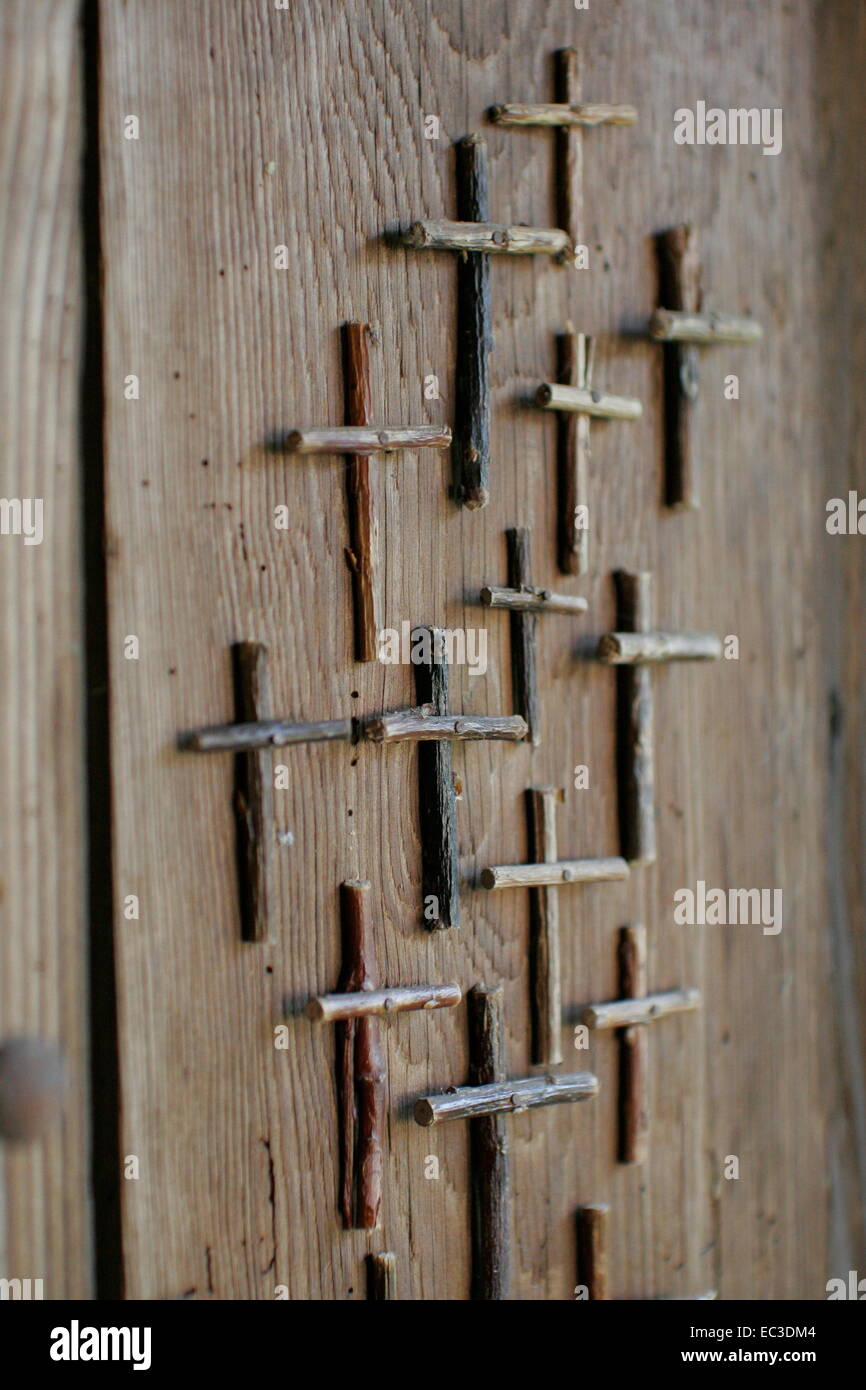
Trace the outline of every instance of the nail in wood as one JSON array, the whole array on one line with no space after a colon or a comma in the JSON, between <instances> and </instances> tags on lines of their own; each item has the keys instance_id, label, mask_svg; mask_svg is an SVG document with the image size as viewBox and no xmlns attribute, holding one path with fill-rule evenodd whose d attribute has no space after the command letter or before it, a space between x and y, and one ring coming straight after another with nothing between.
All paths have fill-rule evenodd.
<instances>
[{"instance_id":1,"label":"nail in wood","mask_svg":"<svg viewBox=\"0 0 866 1390\"><path fill-rule=\"evenodd\" d=\"M393 1252L369 1253L366 1258L367 1272L367 1301L389 1301L398 1299L397 1286L397 1272L396 1257Z\"/></svg>"},{"instance_id":2,"label":"nail in wood","mask_svg":"<svg viewBox=\"0 0 866 1390\"><path fill-rule=\"evenodd\" d=\"M615 573L618 618L626 630L601 636L597 649L598 660L619 667L617 699L618 711L617 750L621 852L630 863L652 863L656 857L654 764L654 723L652 682L648 664L665 661L718 659L723 654L720 639L712 634L672 634L652 631L652 575L647 572L630 573L621 570Z\"/></svg>"},{"instance_id":3,"label":"nail in wood","mask_svg":"<svg viewBox=\"0 0 866 1390\"><path fill-rule=\"evenodd\" d=\"M619 1150L619 1162L640 1165L646 1161L649 1130L647 1024L673 1014L691 1011L701 1007L701 995L697 989L685 989L647 995L646 934L642 923L621 928L618 950L621 998L613 1002L589 1005L581 1011L580 1021L594 1030L620 1029Z\"/></svg>"},{"instance_id":4,"label":"nail in wood","mask_svg":"<svg viewBox=\"0 0 866 1390\"><path fill-rule=\"evenodd\" d=\"M266 940L269 932L269 916L274 894L275 852L276 848L273 807L273 781L271 761L266 752L240 752L236 758L234 799L239 903L242 936L245 941L258 942ZM270 705L270 693L266 647L256 642L244 642L233 645L232 652L236 715L239 721L259 720L265 716Z\"/></svg>"},{"instance_id":5,"label":"nail in wood","mask_svg":"<svg viewBox=\"0 0 866 1390\"><path fill-rule=\"evenodd\" d=\"M540 741L540 725L537 688L537 615L548 612L580 615L586 610L587 602L582 598L554 594L547 590L534 587L530 579L530 530L524 526L506 530L509 588L484 587L481 591L482 605L493 608L506 608L510 611L512 686L512 702L527 724L530 742L536 746Z\"/></svg>"},{"instance_id":6,"label":"nail in wood","mask_svg":"<svg viewBox=\"0 0 866 1390\"><path fill-rule=\"evenodd\" d=\"M578 1282L587 1289L587 1298L591 1301L608 1300L608 1222L609 1208L607 1204L593 1203L579 1207L577 1215Z\"/></svg>"},{"instance_id":7,"label":"nail in wood","mask_svg":"<svg viewBox=\"0 0 866 1390\"><path fill-rule=\"evenodd\" d=\"M657 239L661 305L650 322L650 337L664 344L665 443L665 485L667 505L675 509L698 508L700 503L695 437L695 418L699 397L699 366L696 345L719 343L754 343L762 337L762 328L754 319L702 312L701 272L697 229L687 224L681 224L662 233Z\"/></svg>"}]
</instances>

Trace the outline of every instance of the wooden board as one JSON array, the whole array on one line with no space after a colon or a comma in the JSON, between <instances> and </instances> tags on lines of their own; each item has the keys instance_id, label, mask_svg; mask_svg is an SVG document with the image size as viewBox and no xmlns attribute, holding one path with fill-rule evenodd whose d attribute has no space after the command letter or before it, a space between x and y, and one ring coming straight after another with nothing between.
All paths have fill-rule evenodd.
<instances>
[{"instance_id":1,"label":"wooden board","mask_svg":"<svg viewBox=\"0 0 866 1390\"><path fill-rule=\"evenodd\" d=\"M43 540L27 546L22 535L0 535L0 590L3 596L0 662L4 674L0 699L0 783L4 803L0 876L0 1039L32 1034L62 1045L71 1084L65 1118L46 1140L14 1146L0 1143L0 1278L41 1281L45 1299L85 1298L91 1290L88 1152L89 1108L86 996L87 942L83 868L85 825L79 407L82 321L82 239L79 225L80 165L82 150L81 55L77 5L70 0L9 0L0 13L0 253L4 285L3 331L0 337L0 431L4 498L43 500Z\"/></svg>"},{"instance_id":2,"label":"wooden board","mask_svg":"<svg viewBox=\"0 0 866 1390\"><path fill-rule=\"evenodd\" d=\"M106 445L115 877L124 1154L140 1158L140 1178L122 1183L127 1292L131 1298L325 1298L362 1298L364 1251L393 1249L401 1298L465 1298L469 1289L468 1136L459 1125L429 1136L410 1121L412 1099L466 1079L464 1011L395 1020L385 1034L390 1091L383 1228L372 1236L339 1230L333 1042L299 1014L308 995L335 986L339 971L338 882L370 878L382 979L505 983L511 1073L528 1070L528 904L523 893L487 896L470 885L482 867L524 857L523 789L561 784L560 852L578 857L616 853L613 674L582 658L614 620L612 570L653 569L657 618L666 625L738 634L740 662L658 671L655 684L659 862L623 883L571 888L561 898L563 997L569 1012L616 991L616 930L628 920L647 923L649 987L700 986L705 1011L657 1024L650 1042L653 1140L646 1169L617 1167L615 1039L597 1040L589 1056L603 1083L598 1102L513 1118L515 1298L565 1300L575 1285L574 1209L583 1202L611 1203L611 1296L685 1295L716 1286L724 1298L823 1298L828 1266L827 1144L844 1111L835 1087L828 912L827 679L818 621L833 591L823 519L832 431L823 343L834 335L825 271L832 217L814 135L835 59L814 43L821 8L805 3L616 2L586 10L522 0L291 4L101 6ZM586 624L546 617L540 629L541 747L477 744L456 750L464 926L431 938L419 926L416 751L336 746L285 751L291 789L275 793L281 845L271 945L242 944L235 901L230 763L175 752L177 730L231 717L230 643L261 640L270 650L275 712L309 720L357 715L412 702L409 668L353 665L342 460L277 458L264 447L275 430L342 421L339 325L356 318L379 326L371 357L376 417L383 422L447 421L454 396L454 259L391 248L381 235L418 217L454 215L453 142L472 129L488 128L493 216L502 222L554 220L553 136L484 127L494 101L550 99L553 51L570 42L587 53L584 98L636 104L637 128L590 131L585 150L589 272L499 258L492 269L495 336L492 501L475 514L454 509L444 459L407 455L377 464L385 620L489 627L490 668L483 678L452 671L453 707L489 714L511 710L507 615L485 615L466 598L505 577L505 527L532 525L534 582L589 597ZM639 335L656 301L654 233L684 218L701 226L707 303L762 319L767 337L760 349L715 349L704 363L703 510L693 517L662 510L661 353ZM525 403L555 368L555 336L567 323L596 337L595 385L645 402L642 423L593 425L590 574L580 582L555 575L555 424ZM699 98L785 108L783 157L751 148L674 148L672 111ZM702 879L709 885L783 888L783 932L674 926L673 893ZM854 1247L856 1135L837 1134L836 1227ZM740 401L723 400L725 373L740 373ZM274 1049L274 1029L289 1013L290 1048ZM577 763L590 765L590 790L571 788ZM425 401L422 380L436 373L443 399ZM123 399L126 374L139 375L140 400ZM274 269L275 246L290 247L291 270ZM729 1154L740 1156L740 1179L721 1176ZM139 116L140 139L123 138L126 115ZM440 139L423 138L428 114L440 116ZM278 505L290 507L290 531L273 527ZM126 895L138 895L140 918L123 918ZM139 637L139 659L123 656L129 634ZM858 80L842 67L849 101Z\"/></svg>"}]
</instances>

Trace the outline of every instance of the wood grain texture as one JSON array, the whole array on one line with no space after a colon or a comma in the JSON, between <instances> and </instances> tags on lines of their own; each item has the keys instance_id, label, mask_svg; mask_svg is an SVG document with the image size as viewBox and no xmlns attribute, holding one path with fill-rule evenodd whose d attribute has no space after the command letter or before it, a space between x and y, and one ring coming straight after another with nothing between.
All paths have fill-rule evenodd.
<instances>
[{"instance_id":1,"label":"wood grain texture","mask_svg":"<svg viewBox=\"0 0 866 1390\"><path fill-rule=\"evenodd\" d=\"M26 1035L60 1046L70 1083L62 1118L41 1140L13 1145L0 1143L0 1278L42 1279L45 1299L86 1298L92 1292L88 1059L86 1006L88 938L86 929L83 663L83 587L79 400L83 319L82 239L79 208L83 132L81 43L77 5L70 0L12 0L0 10L0 258L3 267L4 307L0 347L0 426L3 502L13 499L42 499L42 543L26 545L22 534L0 535L0 587L3 597L0 656L4 673L0 711L0 782L5 806L0 851L0 1041Z\"/></svg>"},{"instance_id":2,"label":"wood grain texture","mask_svg":"<svg viewBox=\"0 0 866 1390\"><path fill-rule=\"evenodd\" d=\"M332 1078L302 1016L285 1051L272 1047L286 989L303 1001L333 984L339 959L337 883L362 873L376 884L371 911L382 978L502 981L511 1072L528 1068L527 897L474 890L481 867L525 859L524 788L569 784L575 764L588 764L591 787L567 794L559 843L590 858L617 846L613 681L567 629L546 637L539 674L545 745L469 742L460 748L456 830L465 917L460 934L420 931L417 748L331 743L282 751L288 785L275 794L280 847L278 938L260 952L243 951L232 910L230 762L176 753L175 731L224 717L231 698L223 652L238 639L263 641L273 655L274 709L307 720L407 707L414 700L410 668L353 663L342 460L274 459L265 441L296 420L340 420L340 325L350 318L380 325L384 419L448 422L454 405L456 278L451 257L395 249L382 233L455 207L452 145L507 94L548 96L551 52L574 43L593 55L593 95L626 95L642 113L630 132L599 126L584 176L589 271L564 272L542 257L490 257L496 347L490 358L494 487L482 512L453 506L444 458L381 460L382 620L473 626L479 613L465 597L500 571L502 530L532 526L536 584L555 579L555 421L531 407L532 390L551 368L551 336L573 321L597 341L604 380L645 405L642 420L593 432L591 572L582 578L591 635L615 629L611 571L652 569L658 610L674 630L695 622L740 637L741 660L667 672L656 684L657 864L617 884L588 885L562 900L581 928L562 932L564 1005L616 994L613 930L624 919L648 923L650 978L700 986L708 1007L655 1031L650 1063L654 1150L640 1172L616 1165L616 1088L604 1088L576 1127L571 1106L508 1117L516 1226L512 1296L526 1300L570 1298L575 1264L574 1207L606 1197L621 1215L609 1236L619 1298L719 1289L721 1297L823 1298L829 1264L825 1156L831 1138L834 1248L866 1269L857 1205L863 1007L848 980L863 980L860 753L862 556L823 532L823 501L862 472L862 405L851 388L830 420L831 385L863 367L863 329L848 306L840 348L833 324L848 278L846 243L863 269L854 197L842 174L857 162L838 89L860 110L849 29L863 25L852 6L830 19L813 3L614 0L586 11L519 0L294 4L288 12L215 0L201 6L103 4L102 109L111 683L124 1151L140 1155L143 1177L122 1190L129 1295L268 1299L283 1284L292 1298L363 1299L364 1232L340 1232L323 1147L337 1142ZM397 1255L404 1299L467 1298L471 1287L467 1147L462 1126L416 1127L405 1104L466 1074L466 1039L447 1012L411 1015L387 1033L388 1128L380 1247ZM707 299L765 324L761 350L713 348L702 371L703 510L687 518L663 510L662 354L640 335L657 300L654 233L675 217L700 225ZM556 214L550 132L487 129L491 185L501 225L551 225ZM674 146L671 109L722 88L785 111L784 154ZM776 939L751 929L682 928L673 922L673 892L702 878L710 884L783 887L786 926ZM490 612L488 673L452 672L452 708L483 715L509 709L507 615ZM828 693L847 711L828 773ZM277 243L302 248L290 276L273 268ZM616 1038L598 1038L599 1070L611 1075ZM140 893L141 920L123 921L122 895ZM726 372L741 372L740 401L723 399ZM121 138L127 111L141 115L140 141ZM123 400L123 376L140 373L141 400ZM723 1180L724 1155L740 1154L741 1181ZM125 633L141 636L141 660L123 660ZM424 139L424 113L440 115L441 140ZM825 849L835 825L839 844L829 887ZM274 507L290 505L291 529L274 528ZM424 1180L427 1156L439 1159L440 1181ZM439 377L440 400L424 399L429 374ZM821 928L832 906L834 954Z\"/></svg>"}]
</instances>

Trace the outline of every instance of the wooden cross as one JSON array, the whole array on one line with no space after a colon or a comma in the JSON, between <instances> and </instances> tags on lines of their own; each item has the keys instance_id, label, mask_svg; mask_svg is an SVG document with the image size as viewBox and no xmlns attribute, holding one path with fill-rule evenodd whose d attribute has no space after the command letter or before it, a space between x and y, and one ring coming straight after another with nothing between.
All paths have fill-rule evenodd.
<instances>
[{"instance_id":1,"label":"wooden cross","mask_svg":"<svg viewBox=\"0 0 866 1390\"><path fill-rule=\"evenodd\" d=\"M603 1203L590 1203L579 1207L577 1213L577 1274L579 1286L585 1288L588 1302L610 1299L608 1280L608 1230L609 1206ZM711 1289L695 1295L687 1295L682 1298L659 1297L659 1301L709 1301L717 1299L717 1290Z\"/></svg>"},{"instance_id":2,"label":"wooden cross","mask_svg":"<svg viewBox=\"0 0 866 1390\"><path fill-rule=\"evenodd\" d=\"M413 1010L452 1007L461 1002L462 992L457 984L428 985L377 989L375 953L365 911L365 898L371 888L369 882L354 880L341 883L340 895L343 942L342 992L314 997L307 1005L307 1017L316 1022L337 1022L339 1029L337 1052L337 1077L340 1129L340 1207L344 1228L372 1229L378 1222L382 1191L383 1158L382 1143L387 1080L377 1017Z\"/></svg>"},{"instance_id":3,"label":"wooden cross","mask_svg":"<svg viewBox=\"0 0 866 1390\"><path fill-rule=\"evenodd\" d=\"M672 633L652 630L652 575L647 572L631 573L620 571L615 573L618 620L623 629L600 637L596 655L601 662L621 667L618 697L618 763L620 832L622 855L631 863L652 863L656 856L652 685L648 666L678 660L715 660L722 656L722 643L716 635L704 633Z\"/></svg>"},{"instance_id":4,"label":"wooden cross","mask_svg":"<svg viewBox=\"0 0 866 1390\"><path fill-rule=\"evenodd\" d=\"M490 388L489 355L493 347L488 257L494 253L517 255L540 254L559 256L568 246L568 233L558 229L506 226L490 222L486 143L475 133L456 144L458 221L434 220L416 221L400 240L411 249L444 250L459 253L457 298L458 312L453 462L455 499L471 510L485 506L489 497L490 432Z\"/></svg>"},{"instance_id":5,"label":"wooden cross","mask_svg":"<svg viewBox=\"0 0 866 1390\"><path fill-rule=\"evenodd\" d=\"M506 1056L502 989L476 985L467 996L470 1038L470 1084L416 1101L414 1118L419 1125L430 1126L458 1119L470 1120L473 1260L472 1298L476 1300L505 1300L509 1297L511 1258L510 1176L506 1116L540 1106L582 1101L597 1095L598 1078L588 1073L531 1076L517 1080L506 1080Z\"/></svg>"},{"instance_id":6,"label":"wooden cross","mask_svg":"<svg viewBox=\"0 0 866 1390\"><path fill-rule=\"evenodd\" d=\"M649 1134L647 1024L669 1015L698 1009L702 1002L698 989L683 989L647 995L646 932L642 923L621 928L619 945L620 999L612 1002L588 1005L581 1011L580 1021L591 1029L620 1029L621 1056L619 1110L620 1116L619 1162L639 1165L645 1161Z\"/></svg>"},{"instance_id":7,"label":"wooden cross","mask_svg":"<svg viewBox=\"0 0 866 1390\"><path fill-rule=\"evenodd\" d=\"M513 128L538 127L554 128L556 136L558 220L569 236L571 260L583 242L584 199L583 194L583 133L585 129L602 125L631 126L637 121L637 112L633 106L602 103L586 103L582 101L582 57L578 49L566 48L554 53L555 102L535 105L519 103L501 104L491 108L490 117L496 125Z\"/></svg>"},{"instance_id":8,"label":"wooden cross","mask_svg":"<svg viewBox=\"0 0 866 1390\"><path fill-rule=\"evenodd\" d=\"M451 431L447 427L426 425L381 427L372 425L371 386L368 346L372 331L367 323L351 322L344 324L343 340L346 425L341 427L290 430L274 442L273 449L302 455L343 453L348 457L346 478L350 543L346 553L353 584L355 654L357 661L368 662L377 659L378 609L377 579L378 533L375 500L375 477L371 469L371 455L406 449L445 449L451 445Z\"/></svg>"},{"instance_id":9,"label":"wooden cross","mask_svg":"<svg viewBox=\"0 0 866 1390\"><path fill-rule=\"evenodd\" d=\"M591 452L590 419L636 420L642 416L642 404L637 399L612 395L595 389L591 386L593 359L592 339L569 330L558 337L558 382L543 382L536 391L536 403L544 409L557 412L558 421L557 436L558 559L560 570L565 573L585 573L588 568L588 526L584 515Z\"/></svg>"},{"instance_id":10,"label":"wooden cross","mask_svg":"<svg viewBox=\"0 0 866 1390\"><path fill-rule=\"evenodd\" d=\"M427 634L427 658L415 663L416 691L422 707L394 712L368 721L364 736L377 743L419 741L419 805L422 852L422 894L425 904L425 921L430 929L443 929L460 925L459 874L456 827L456 807L451 742L470 740L522 741L527 735L527 724L520 715L500 716L452 715L449 711L448 667L445 658L443 630L429 627L413 629L413 645L421 634ZM426 915L432 899L432 913Z\"/></svg>"},{"instance_id":11,"label":"wooden cross","mask_svg":"<svg viewBox=\"0 0 866 1390\"><path fill-rule=\"evenodd\" d=\"M267 938L273 840L272 774L265 750L303 743L364 740L379 743L419 742L419 789L422 854L422 890L425 901L425 923L432 929L459 925L459 880L456 831L456 801L450 744L455 741L484 740L523 741L528 727L520 715L482 716L449 712L447 652L443 629L416 627L412 632L412 652L419 706L354 720L350 718L303 723L266 717L270 699L263 693L265 650L260 644L240 644L247 654L242 663L251 695L236 703L240 722L197 729L178 735L178 747L188 752L235 752L242 795L236 798L242 912L246 939L261 941Z\"/></svg>"},{"instance_id":12,"label":"wooden cross","mask_svg":"<svg viewBox=\"0 0 866 1390\"><path fill-rule=\"evenodd\" d=\"M651 338L664 344L666 501L673 509L696 508L700 505L697 462L694 440L694 420L699 394L698 347L721 343L748 344L762 340L762 326L753 318L702 311L701 275L697 229L685 223L660 234L657 240L659 258L661 307L654 312L648 328Z\"/></svg>"},{"instance_id":13,"label":"wooden cross","mask_svg":"<svg viewBox=\"0 0 866 1390\"><path fill-rule=\"evenodd\" d=\"M540 728L537 687L536 629L538 614L555 613L579 616L587 610L587 600L583 597L563 595L533 586L530 579L530 530L524 526L506 530L508 554L508 587L485 586L481 591L481 604L492 609L507 609L510 614L512 682L512 702L516 711L525 719L529 730L529 741L535 746L540 742Z\"/></svg>"},{"instance_id":14,"label":"wooden cross","mask_svg":"<svg viewBox=\"0 0 866 1390\"><path fill-rule=\"evenodd\" d=\"M529 849L535 860L529 864L492 866L482 871L480 882L488 890L522 887L530 888L531 936L530 978L532 1029L532 1061L553 1066L562 1061L561 1040L562 1013L561 1000L559 909L557 888L573 883L620 880L629 876L629 865L619 857L570 860L559 860L556 827L556 806L565 798L561 788L528 788L526 796Z\"/></svg>"}]
</instances>

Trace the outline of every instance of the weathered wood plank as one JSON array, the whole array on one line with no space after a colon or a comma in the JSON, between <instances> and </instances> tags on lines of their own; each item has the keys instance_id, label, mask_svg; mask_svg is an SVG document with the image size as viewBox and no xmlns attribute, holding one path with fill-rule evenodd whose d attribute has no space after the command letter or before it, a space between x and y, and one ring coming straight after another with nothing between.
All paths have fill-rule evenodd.
<instances>
[{"instance_id":1,"label":"weathered wood plank","mask_svg":"<svg viewBox=\"0 0 866 1390\"><path fill-rule=\"evenodd\" d=\"M42 1279L45 1299L83 1298L92 1292L88 1156L89 1096L86 997L87 934L84 901L84 758L82 565L79 452L79 379L82 357L82 241L79 218L82 136L82 63L77 4L70 0L11 0L0 9L0 257L3 267L4 307L0 349L0 451L3 461L4 534L0 535L0 582L4 617L0 634L0 779L4 808L0 858L0 1039L31 1034L61 1045L70 1084L63 1125L54 1125L44 1140L13 1145L0 1142L0 1278ZM7 533L5 505L13 500L41 499L42 542Z\"/></svg>"},{"instance_id":2,"label":"weathered wood plank","mask_svg":"<svg viewBox=\"0 0 866 1390\"><path fill-rule=\"evenodd\" d=\"M232 703L222 654L232 641L262 641L273 655L274 709L303 722L412 705L410 669L354 664L342 462L273 456L266 441L299 421L341 420L340 324L351 318L379 326L383 419L450 424L456 321L454 259L396 248L381 233L453 212L453 140L483 126L488 107L512 98L548 100L552 50L580 42L595 92L635 104L643 118L628 135L602 126L584 135L587 271L567 272L543 258L493 257L492 450L496 482L486 509L457 512L444 458L379 460L382 621L475 626L479 613L466 596L499 572L501 531L518 523L534 529L534 582L553 587L556 574L555 422L528 404L569 318L597 344L596 378L645 405L640 422L593 426L587 633L616 630L611 570L653 570L657 609L676 631L698 624L740 636L741 662L666 672L655 699L658 864L625 882L580 888L578 929L562 924L564 1007L617 992L610 932L625 919L648 923L650 979L694 982L707 1010L661 1029L649 1062L655 1141L641 1176L615 1170L616 1087L604 1088L578 1134L568 1108L509 1121L515 1213L513 1297L566 1299L575 1279L574 1209L618 1185L610 1258L618 1298L718 1287L722 1297L824 1297L825 1192L827 959L821 932L678 927L672 893L694 882L783 887L788 922L823 921L827 883L817 846L825 838L825 673L814 621L826 588L822 531L827 385L817 324L827 325L827 193L816 152L812 30L820 10L804 0L709 8L705 0L540 7L528 1L355 4L300 0L287 11L215 0L206 6L104 5L103 120L108 495L118 956L122 1022L123 1151L140 1154L143 1178L122 1190L130 1295L237 1298L363 1297L363 1235L338 1231L327 1152L337 1143L332 1052L304 1019L284 1052L271 1045L286 993L303 1000L329 987L338 968L337 883L360 876L374 883L377 952L384 978L503 982L510 1071L528 1068L527 895L465 893L466 928L428 936L418 927L417 749L333 743L280 750L289 786L275 791L280 847L276 941L244 953L233 913L229 760L191 758L174 750L176 731L222 720ZM558 825L561 852L589 859L617 851L613 672L576 657L574 635L550 625L539 670L546 745L463 743L454 749L461 876L471 886L483 866L524 861L523 789L568 783L576 763L590 765L590 789L569 792ZM402 1298L466 1298L470 1289L467 1145L458 1125L430 1135L407 1119L405 1102L466 1073L464 1033L445 1012L410 1017L386 1037L389 1101L380 1246L396 1256ZM700 225L707 300L758 318L766 339L746 360L716 346L702 369L703 510L689 517L662 512L661 353L623 326L645 321L657 300L653 234L673 213ZM664 136L672 107L723 78L786 113L784 160L763 158L759 149L680 149ZM550 133L489 128L491 214L499 225L556 225ZM509 709L507 616L490 612L487 676L451 670L452 708L481 715ZM613 1075L614 1037L594 1042L593 1071ZM126 892L141 895L141 920L125 923L118 907ZM740 401L724 400L724 375L740 367ZM277 244L294 248L291 275L273 268ZM720 1176L727 1153L742 1158L738 1184ZM141 400L122 399L126 373L141 375ZM141 139L122 139L126 113L140 114ZM141 660L123 660L123 636L140 636ZM424 114L440 116L440 140L424 139ZM290 507L290 530L273 527L278 505ZM424 399L431 373L442 398Z\"/></svg>"}]
</instances>

